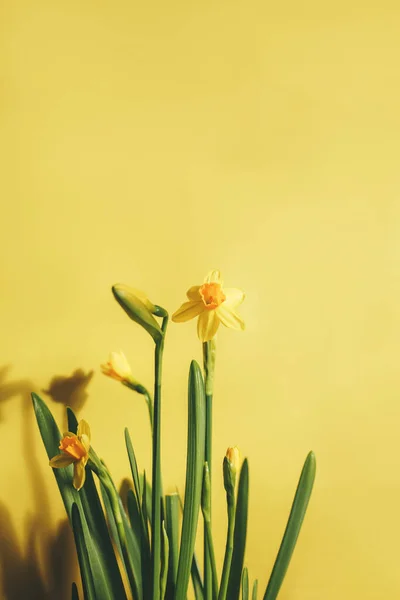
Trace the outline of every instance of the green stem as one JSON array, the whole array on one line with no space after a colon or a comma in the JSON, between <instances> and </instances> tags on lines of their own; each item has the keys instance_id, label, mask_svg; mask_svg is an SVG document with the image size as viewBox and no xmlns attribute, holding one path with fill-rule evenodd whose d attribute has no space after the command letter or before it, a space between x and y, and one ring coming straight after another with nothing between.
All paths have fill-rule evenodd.
<instances>
[{"instance_id":1,"label":"green stem","mask_svg":"<svg viewBox=\"0 0 400 600\"><path fill-rule=\"evenodd\" d=\"M153 432L153 404L151 396L147 389L143 385L126 381L122 383L130 389L131 389L139 394L143 395L145 399L149 414L149 418L151 429Z\"/></svg>"},{"instance_id":2,"label":"green stem","mask_svg":"<svg viewBox=\"0 0 400 600\"><path fill-rule=\"evenodd\" d=\"M206 403L206 423L205 446L205 460L208 464L210 475L210 487L211 485L212 461L212 411L213 389L215 361L215 341L213 340L203 343L203 359L205 379ZM207 526L204 522L204 594L205 600L211 600L212 594L212 571L207 539ZM210 521L209 525L211 529L211 508L210 511ZM211 486L210 493L211 495Z\"/></svg>"},{"instance_id":3,"label":"green stem","mask_svg":"<svg viewBox=\"0 0 400 600\"><path fill-rule=\"evenodd\" d=\"M218 600L226 600L227 591L232 559L233 551L234 534L235 514L235 508L234 501L230 500L227 494L228 502L228 527L226 544L222 575L221 579L220 592L219 590Z\"/></svg>"},{"instance_id":4,"label":"green stem","mask_svg":"<svg viewBox=\"0 0 400 600\"><path fill-rule=\"evenodd\" d=\"M156 342L155 351L155 373L154 396L153 431L153 450L152 473L152 554L151 558L152 572L152 600L160 600L161 549L161 505L162 501L161 492L161 455L160 451L161 433L161 388L162 366L162 359L165 333L168 322L168 315L163 316L162 329L163 335L160 341Z\"/></svg>"},{"instance_id":5,"label":"green stem","mask_svg":"<svg viewBox=\"0 0 400 600\"><path fill-rule=\"evenodd\" d=\"M211 524L209 520L205 521L206 538L209 556L212 578L212 600L217 600L218 594L218 582L216 566L213 542L211 528Z\"/></svg>"}]
</instances>

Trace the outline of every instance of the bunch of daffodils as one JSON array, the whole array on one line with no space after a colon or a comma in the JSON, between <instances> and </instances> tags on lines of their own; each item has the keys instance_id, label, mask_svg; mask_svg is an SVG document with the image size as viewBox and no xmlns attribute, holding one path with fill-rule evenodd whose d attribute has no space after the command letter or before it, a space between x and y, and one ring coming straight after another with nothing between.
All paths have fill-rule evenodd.
<instances>
[{"instance_id":1,"label":"bunch of daffodils","mask_svg":"<svg viewBox=\"0 0 400 600\"><path fill-rule=\"evenodd\" d=\"M152 445L152 465L151 482L139 468L129 431L125 428L125 440L131 475L131 484L123 503L109 470L92 447L90 427L85 420L78 421L72 410L67 408L68 432L61 434L48 407L36 394L32 394L38 426L73 530L81 576L81 584L71 583L71 600L100 600L186 600L191 585L196 600L258 600L258 579L251 584L245 561L248 513L249 467L247 458L241 460L238 448L229 446L220 466L226 495L227 517L226 543L222 570L218 572L215 559L212 520L212 409L216 348L216 334L220 325L237 330L244 330L244 322L236 310L246 297L240 289L224 287L219 271L211 271L202 284L188 288L186 300L171 317L176 324L197 318L197 332L203 349L203 366L192 361L189 369L186 485L183 498L177 493L163 495L161 468L161 445L162 361L169 316L164 308L151 302L144 293L122 284L112 286L114 297L130 318L149 333L155 345L153 394L134 378L129 362L122 351L112 352L101 368L104 374L144 397L148 407ZM297 540L312 490L315 474L315 457L311 451L306 458L278 553L262 598L268 600L277 598ZM200 521L203 528L203 548L200 562L195 551L196 535Z\"/></svg>"}]
</instances>

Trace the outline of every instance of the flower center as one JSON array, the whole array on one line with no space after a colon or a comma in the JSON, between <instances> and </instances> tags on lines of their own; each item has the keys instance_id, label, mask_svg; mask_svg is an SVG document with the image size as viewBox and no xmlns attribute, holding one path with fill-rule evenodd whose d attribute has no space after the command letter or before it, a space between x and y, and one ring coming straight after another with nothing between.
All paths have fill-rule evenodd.
<instances>
[{"instance_id":1,"label":"flower center","mask_svg":"<svg viewBox=\"0 0 400 600\"><path fill-rule=\"evenodd\" d=\"M227 299L221 288L221 284L213 282L214 283L206 283L201 286L199 290L201 296L205 306L206 310L211 310L215 309Z\"/></svg>"},{"instance_id":2,"label":"flower center","mask_svg":"<svg viewBox=\"0 0 400 600\"><path fill-rule=\"evenodd\" d=\"M77 437L65 436L60 442L59 449L71 456L74 460L79 460L85 456L86 456L87 452L81 441Z\"/></svg>"}]
</instances>

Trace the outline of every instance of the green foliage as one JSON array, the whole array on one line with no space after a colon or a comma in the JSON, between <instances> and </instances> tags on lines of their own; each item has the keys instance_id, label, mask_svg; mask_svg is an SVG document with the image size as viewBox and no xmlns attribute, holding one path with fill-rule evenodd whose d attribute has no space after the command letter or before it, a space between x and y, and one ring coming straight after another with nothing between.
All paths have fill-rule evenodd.
<instances>
[{"instance_id":1,"label":"green foliage","mask_svg":"<svg viewBox=\"0 0 400 600\"><path fill-rule=\"evenodd\" d=\"M131 486L127 493L125 507L107 468L91 447L89 452L84 486L78 492L73 486L73 466L52 469L73 531L82 582L83 600L126 600L131 593L134 600L186 600L190 577L197 600L246 600L250 598L249 575L244 565L247 533L249 492L249 470L247 458L243 461L236 493L236 467L225 458L223 462L223 477L226 493L228 517L228 528L224 562L220 587L215 561L212 531L211 456L212 402L215 360L215 341L205 343L204 379L199 365L193 360L190 366L188 385L188 428L185 494L183 503L177 493L163 496L161 481L161 430L160 426L162 354L168 319L166 310L152 303L141 293L121 285L113 287L114 296L130 318L143 327L152 337L155 343L154 421L152 425L153 468L151 486L139 468L129 431L125 428L125 441L132 479ZM275 600L278 595L299 535L312 490L316 471L315 456L311 451L304 464L283 538L263 599ZM40 433L49 459L59 454L61 434L49 409L37 394L32 394L34 409ZM207 577L201 575L194 551L201 507L203 515L207 566ZM78 421L72 410L67 408L68 429L73 434L78 432ZM71 600L79 600L78 588L74 582L71 589ZM258 583L255 579L250 599L257 600ZM151 395L146 391L146 401L152 406ZM163 318L161 328L155 317ZM183 514L180 525L180 506ZM208 586L208 568L211 576ZM119 567L125 571L123 578Z\"/></svg>"},{"instance_id":2,"label":"green foliage","mask_svg":"<svg viewBox=\"0 0 400 600\"><path fill-rule=\"evenodd\" d=\"M303 467L293 503L286 528L278 553L268 585L264 596L264 600L273 600L277 597L292 556L308 505L314 482L316 470L316 462L314 453L310 452L307 457Z\"/></svg>"},{"instance_id":3,"label":"green foliage","mask_svg":"<svg viewBox=\"0 0 400 600\"><path fill-rule=\"evenodd\" d=\"M203 379L200 368L196 362L192 360L189 377L188 404L188 433L187 452L186 481L181 540L175 600L185 600L188 586L194 550L201 496L205 445L205 395Z\"/></svg>"}]
</instances>

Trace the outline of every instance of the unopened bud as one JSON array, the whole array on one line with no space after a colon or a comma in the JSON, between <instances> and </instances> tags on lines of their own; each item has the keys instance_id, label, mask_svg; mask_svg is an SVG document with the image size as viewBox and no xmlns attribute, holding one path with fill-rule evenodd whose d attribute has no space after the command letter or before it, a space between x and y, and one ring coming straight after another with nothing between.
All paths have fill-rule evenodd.
<instances>
[{"instance_id":1,"label":"unopened bud","mask_svg":"<svg viewBox=\"0 0 400 600\"><path fill-rule=\"evenodd\" d=\"M237 447L229 447L227 450L226 455L224 459L223 466L224 486L227 494L233 496L235 487L236 480L236 476L239 466L240 456L239 451Z\"/></svg>"}]
</instances>

